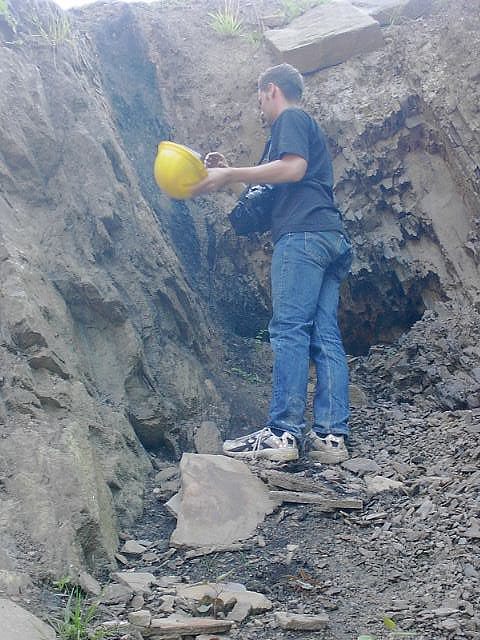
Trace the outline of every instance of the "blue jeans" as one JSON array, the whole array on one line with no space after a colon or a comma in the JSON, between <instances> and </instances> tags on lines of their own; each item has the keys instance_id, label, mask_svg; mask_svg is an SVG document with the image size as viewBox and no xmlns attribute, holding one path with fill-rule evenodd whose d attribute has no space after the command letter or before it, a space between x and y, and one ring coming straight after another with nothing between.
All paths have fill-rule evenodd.
<instances>
[{"instance_id":1,"label":"blue jeans","mask_svg":"<svg viewBox=\"0 0 480 640\"><path fill-rule=\"evenodd\" d=\"M305 425L304 421L310 357L316 368L316 389L314 399L314 431L319 435L324 436L329 434L348 435L349 402L348 395L348 368L337 320L337 314L340 284L349 271L352 260L352 248L344 236L336 231L290 233L281 237L274 247L271 269L273 314L269 327L270 341L274 354L272 401L267 424L280 431L288 431L302 441Z\"/></svg>"}]
</instances>

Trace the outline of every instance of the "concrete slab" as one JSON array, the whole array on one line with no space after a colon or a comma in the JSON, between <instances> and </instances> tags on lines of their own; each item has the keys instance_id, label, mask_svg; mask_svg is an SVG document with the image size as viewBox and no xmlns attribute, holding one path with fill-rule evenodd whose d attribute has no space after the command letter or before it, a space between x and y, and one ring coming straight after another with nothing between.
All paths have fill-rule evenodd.
<instances>
[{"instance_id":1,"label":"concrete slab","mask_svg":"<svg viewBox=\"0 0 480 640\"><path fill-rule=\"evenodd\" d=\"M221 544L228 544L248 538L253 534L258 524L262 522L266 514L271 513L279 503L270 498L267 486L252 473L246 464L238 460L219 455L184 453L180 465L182 489L177 498L176 510L177 526L171 537L171 546L182 547L198 547Z\"/></svg>"},{"instance_id":2,"label":"concrete slab","mask_svg":"<svg viewBox=\"0 0 480 640\"><path fill-rule=\"evenodd\" d=\"M265 37L281 60L298 68L300 72L305 73L332 66L345 61L356 55L367 53L382 47L384 42L379 23L364 11L344 0L332 0L326 4L319 5L294 20L285 29L270 30L265 33Z\"/></svg>"},{"instance_id":3,"label":"concrete slab","mask_svg":"<svg viewBox=\"0 0 480 640\"><path fill-rule=\"evenodd\" d=\"M364 11L383 26L391 24L402 18L415 19L427 15L431 12L433 3L432 0L351 0L351 4Z\"/></svg>"},{"instance_id":4,"label":"concrete slab","mask_svg":"<svg viewBox=\"0 0 480 640\"><path fill-rule=\"evenodd\" d=\"M18 605L6 599L0 599L0 612L1 630L0 634L1 640L55 640L56 636L54 631L51 627L29 612Z\"/></svg>"}]
</instances>

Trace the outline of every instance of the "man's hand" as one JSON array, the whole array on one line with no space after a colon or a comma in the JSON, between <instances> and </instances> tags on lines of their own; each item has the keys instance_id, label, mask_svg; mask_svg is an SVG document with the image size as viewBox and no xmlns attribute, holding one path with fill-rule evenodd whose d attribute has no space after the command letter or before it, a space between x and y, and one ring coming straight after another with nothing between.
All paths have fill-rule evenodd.
<instances>
[{"instance_id":1,"label":"man's hand","mask_svg":"<svg viewBox=\"0 0 480 640\"><path fill-rule=\"evenodd\" d=\"M229 165L224 155L218 152L211 152L206 155L204 160L204 164L207 169L214 168L227 168Z\"/></svg>"},{"instance_id":2,"label":"man's hand","mask_svg":"<svg viewBox=\"0 0 480 640\"><path fill-rule=\"evenodd\" d=\"M231 173L229 168L212 168L208 170L208 176L204 179L192 189L192 197L221 190L223 188L231 181Z\"/></svg>"}]
</instances>

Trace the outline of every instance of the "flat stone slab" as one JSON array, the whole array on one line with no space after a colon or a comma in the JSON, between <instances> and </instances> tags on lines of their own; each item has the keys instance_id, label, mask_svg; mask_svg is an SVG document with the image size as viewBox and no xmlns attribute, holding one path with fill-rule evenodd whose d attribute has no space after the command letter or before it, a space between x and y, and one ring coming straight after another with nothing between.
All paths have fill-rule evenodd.
<instances>
[{"instance_id":1,"label":"flat stone slab","mask_svg":"<svg viewBox=\"0 0 480 640\"><path fill-rule=\"evenodd\" d=\"M138 556L142 555L148 549L143 545L139 544L136 540L128 540L119 551L123 554Z\"/></svg>"},{"instance_id":2,"label":"flat stone slab","mask_svg":"<svg viewBox=\"0 0 480 640\"><path fill-rule=\"evenodd\" d=\"M305 630L316 631L324 629L329 625L329 618L327 614L311 615L296 614L285 612L276 612L274 617L277 623L282 629L289 630Z\"/></svg>"},{"instance_id":3,"label":"flat stone slab","mask_svg":"<svg viewBox=\"0 0 480 640\"><path fill-rule=\"evenodd\" d=\"M174 634L182 636L185 635L198 635L204 633L222 633L230 630L233 621L222 620L209 618L181 618L177 616L171 616L167 618L152 619L149 627L142 629L142 634L144 637L153 636L171 636Z\"/></svg>"},{"instance_id":4,"label":"flat stone slab","mask_svg":"<svg viewBox=\"0 0 480 640\"><path fill-rule=\"evenodd\" d=\"M51 627L29 612L18 605L6 599L0 599L1 640L56 640L56 635L54 631Z\"/></svg>"},{"instance_id":5,"label":"flat stone slab","mask_svg":"<svg viewBox=\"0 0 480 640\"><path fill-rule=\"evenodd\" d=\"M249 538L267 514L271 513L280 502L270 498L267 486L252 473L246 464L238 460L219 455L185 453L182 457L180 468L182 488L176 500L177 526L171 537L170 544L176 547L190 547L194 548L212 545L225 545Z\"/></svg>"},{"instance_id":6,"label":"flat stone slab","mask_svg":"<svg viewBox=\"0 0 480 640\"><path fill-rule=\"evenodd\" d=\"M140 610L129 613L128 618L129 621L132 625L142 627L146 627L150 626L151 620L152 618L150 610Z\"/></svg>"},{"instance_id":7,"label":"flat stone slab","mask_svg":"<svg viewBox=\"0 0 480 640\"><path fill-rule=\"evenodd\" d=\"M150 587L157 584L156 578L153 574L146 572L130 572L127 571L123 572L117 572L112 575L119 582L129 587L134 593L139 594L150 593Z\"/></svg>"},{"instance_id":8,"label":"flat stone slab","mask_svg":"<svg viewBox=\"0 0 480 640\"><path fill-rule=\"evenodd\" d=\"M282 502L313 504L320 510L329 512L338 509L363 509L363 501L356 498L344 498L334 499L326 498L319 494L303 492L283 491L270 491L270 496L275 499Z\"/></svg>"},{"instance_id":9,"label":"flat stone slab","mask_svg":"<svg viewBox=\"0 0 480 640\"><path fill-rule=\"evenodd\" d=\"M380 469L379 465L373 460L366 458L362 458L352 458L342 463L342 467L354 473L361 475L368 473L378 473Z\"/></svg>"},{"instance_id":10,"label":"flat stone slab","mask_svg":"<svg viewBox=\"0 0 480 640\"><path fill-rule=\"evenodd\" d=\"M302 73L311 72L341 63L357 55L370 52L384 46L384 40L379 23L364 11L344 0L331 0L312 9L295 19L285 29L270 30L265 33L265 37L282 61L292 64Z\"/></svg>"},{"instance_id":11,"label":"flat stone slab","mask_svg":"<svg viewBox=\"0 0 480 640\"><path fill-rule=\"evenodd\" d=\"M200 602L206 596L213 598L219 598L225 602L235 599L236 603L232 611L228 614L227 619L237 621L241 621L252 613L256 614L263 613L272 609L274 604L263 594L247 590L245 586L239 583L200 583L202 584L190 585L180 584L176 585L177 596Z\"/></svg>"},{"instance_id":12,"label":"flat stone slab","mask_svg":"<svg viewBox=\"0 0 480 640\"><path fill-rule=\"evenodd\" d=\"M402 18L415 19L430 14L432 7L432 0L351 0L351 4L358 8L363 10L374 19L378 21L383 26L389 25L397 21Z\"/></svg>"},{"instance_id":13,"label":"flat stone slab","mask_svg":"<svg viewBox=\"0 0 480 640\"><path fill-rule=\"evenodd\" d=\"M367 495L371 497L380 493L394 491L399 490L403 488L403 483L392 479L380 476L375 476L371 477L365 477L366 491Z\"/></svg>"}]
</instances>

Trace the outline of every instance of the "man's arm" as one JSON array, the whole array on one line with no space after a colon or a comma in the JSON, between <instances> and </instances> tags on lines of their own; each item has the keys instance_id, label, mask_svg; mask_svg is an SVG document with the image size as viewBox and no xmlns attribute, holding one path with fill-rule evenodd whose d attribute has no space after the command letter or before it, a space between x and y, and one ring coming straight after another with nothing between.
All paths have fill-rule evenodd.
<instances>
[{"instance_id":1,"label":"man's arm","mask_svg":"<svg viewBox=\"0 0 480 640\"><path fill-rule=\"evenodd\" d=\"M307 167L307 161L301 156L290 154L285 154L281 159L255 166L249 167L236 167L214 168L208 170L208 176L192 190L192 197L221 190L229 184L241 182L248 184L276 184L296 182L300 181L304 177Z\"/></svg>"}]
</instances>

